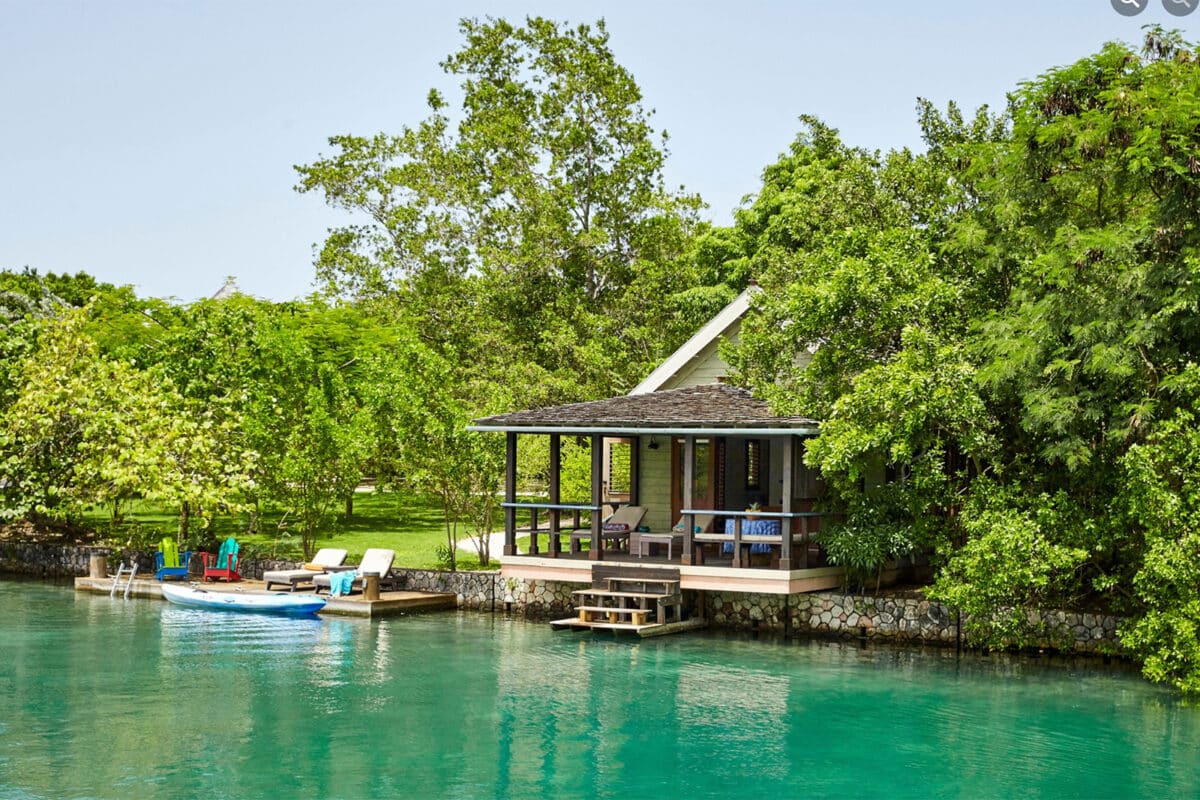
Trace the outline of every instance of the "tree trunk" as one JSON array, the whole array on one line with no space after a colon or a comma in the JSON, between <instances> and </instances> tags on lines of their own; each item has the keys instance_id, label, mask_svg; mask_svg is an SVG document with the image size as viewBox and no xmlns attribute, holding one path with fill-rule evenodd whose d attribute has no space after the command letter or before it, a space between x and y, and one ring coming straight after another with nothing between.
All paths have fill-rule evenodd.
<instances>
[{"instance_id":1,"label":"tree trunk","mask_svg":"<svg viewBox=\"0 0 1200 800\"><path fill-rule=\"evenodd\" d=\"M186 500L181 506L179 522L178 537L177 544L181 545L186 541L188 533L190 517L190 505Z\"/></svg>"},{"instance_id":2,"label":"tree trunk","mask_svg":"<svg viewBox=\"0 0 1200 800\"><path fill-rule=\"evenodd\" d=\"M345 513L344 515L347 520L351 519L353 515L354 493L352 492L346 497L345 506Z\"/></svg>"}]
</instances>

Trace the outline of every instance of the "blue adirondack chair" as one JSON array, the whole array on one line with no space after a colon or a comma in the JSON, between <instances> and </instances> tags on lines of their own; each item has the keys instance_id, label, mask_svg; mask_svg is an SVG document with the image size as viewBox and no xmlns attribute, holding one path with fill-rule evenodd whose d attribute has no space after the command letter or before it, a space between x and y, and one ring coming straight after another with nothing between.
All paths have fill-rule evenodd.
<instances>
[{"instance_id":1,"label":"blue adirondack chair","mask_svg":"<svg viewBox=\"0 0 1200 800\"><path fill-rule=\"evenodd\" d=\"M188 575L188 565L190 561L191 551L186 551L181 555L173 538L167 537L160 542L159 550L155 554L156 569L155 578L160 581L172 578L186 579Z\"/></svg>"},{"instance_id":2,"label":"blue adirondack chair","mask_svg":"<svg viewBox=\"0 0 1200 800\"><path fill-rule=\"evenodd\" d=\"M239 547L234 537L230 537L221 544L219 552L214 556L208 553L202 553L204 562L203 581L222 579L229 581L239 581L242 577L237 573Z\"/></svg>"}]
</instances>

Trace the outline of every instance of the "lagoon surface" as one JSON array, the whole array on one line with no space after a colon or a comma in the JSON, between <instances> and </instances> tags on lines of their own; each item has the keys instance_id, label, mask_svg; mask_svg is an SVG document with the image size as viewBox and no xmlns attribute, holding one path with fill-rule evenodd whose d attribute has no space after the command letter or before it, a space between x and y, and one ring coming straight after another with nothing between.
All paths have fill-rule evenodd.
<instances>
[{"instance_id":1,"label":"lagoon surface","mask_svg":"<svg viewBox=\"0 0 1200 800\"><path fill-rule=\"evenodd\" d=\"M675 798L1200 797L1200 710L1125 670L1105 668L1098 662L1057 662L815 642L789 642L691 634L644 640L550 631L548 625L481 614L440 613L383 620L294 619L183 609L155 601L110 599L44 583L0 579L0 800L32 798Z\"/></svg>"}]
</instances>

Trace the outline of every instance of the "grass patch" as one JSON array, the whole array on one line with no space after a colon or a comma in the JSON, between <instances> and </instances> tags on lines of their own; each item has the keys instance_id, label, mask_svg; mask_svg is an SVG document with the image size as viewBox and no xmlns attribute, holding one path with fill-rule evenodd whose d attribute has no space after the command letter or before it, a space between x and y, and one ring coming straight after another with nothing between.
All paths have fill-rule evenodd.
<instances>
[{"instance_id":1,"label":"grass patch","mask_svg":"<svg viewBox=\"0 0 1200 800\"><path fill-rule=\"evenodd\" d=\"M516 543L519 553L529 554L531 537L527 534L516 538ZM547 531L541 531L538 538L540 553L544 555L549 552L550 544ZM566 553L570 550L569 534L565 531L560 534L560 542L561 552ZM580 541L581 551L587 553L590 549L590 539L584 539Z\"/></svg>"},{"instance_id":2,"label":"grass patch","mask_svg":"<svg viewBox=\"0 0 1200 800\"><path fill-rule=\"evenodd\" d=\"M396 566L435 569L446 567L439 559L438 550L446 546L446 534L440 505L430 496L373 491L355 493L352 517L340 515L332 526L318 535L315 547L338 547L348 550L347 563L357 563L366 549L376 547L396 550ZM178 519L174 512L154 503L136 501L127 509L122 524L114 526L107 509L95 509L79 520L84 526L96 529L108 544L115 546L153 547L165 536L177 531ZM210 544L231 535L236 536L245 556L301 561L302 550L299 536L279 527L282 513L275 509L264 509L257 534L249 535L250 515L226 515L215 518ZM459 550L457 562L458 569L479 569L477 555ZM460 540L468 537L468 530L460 525L455 537ZM193 532L201 524L193 519ZM499 568L494 559L490 569Z\"/></svg>"}]
</instances>

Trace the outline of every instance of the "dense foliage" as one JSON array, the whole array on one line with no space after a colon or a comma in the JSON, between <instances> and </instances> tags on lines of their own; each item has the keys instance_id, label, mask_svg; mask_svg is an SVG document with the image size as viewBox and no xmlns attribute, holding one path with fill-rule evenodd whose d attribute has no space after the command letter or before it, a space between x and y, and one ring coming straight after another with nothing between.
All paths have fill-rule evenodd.
<instances>
[{"instance_id":1,"label":"dense foliage","mask_svg":"<svg viewBox=\"0 0 1200 800\"><path fill-rule=\"evenodd\" d=\"M736 221L740 240L764 288L735 358L741 376L780 409L826 420L807 457L829 482L829 504L845 518L826 533L829 552L868 575L895 555L930 554L938 573L931 593L968 613L969 632L983 644L1026 643L1058 634L1022 608L1099 603L1128 617L1122 640L1147 664L1147 675L1192 689L1200 684L1200 558L1191 517L1197 474L1191 429L1200 347L1200 228L1200 66L1195 48L1160 30L1150 30L1141 54L1118 44L1017 87L1001 117L919 106L928 152L869 153L842 145L834 132L813 119L782 160L765 171L763 191Z\"/></svg>"},{"instance_id":2,"label":"dense foliage","mask_svg":"<svg viewBox=\"0 0 1200 800\"><path fill-rule=\"evenodd\" d=\"M318 249L316 268L327 292L305 301L273 304L234 294L181 307L137 299L129 289L97 284L90 276L3 274L0 454L6 514L69 518L99 504L119 518L129 498L151 498L178 509L181 541L204 537L217 514L277 507L309 555L318 532L328 530L367 474L381 485L433 493L444 505L447 563L454 568L459 526L472 530L485 565L503 462L503 439L466 433L470 419L520 406L609 395L628 387L735 294L746 273L728 274L699 241L709 229L696 221L699 198L664 187L665 137L654 132L634 78L612 57L604 24L571 28L533 17L518 27L501 20L462 21L463 47L442 62L447 74L462 80L457 119L439 90L429 92L430 118L392 135L333 137L334 154L298 169L301 192L314 192L353 218ZM532 448L524 456L548 464L548 454Z\"/></svg>"}]
</instances>

